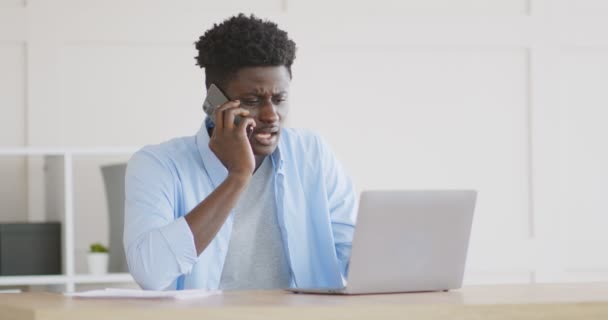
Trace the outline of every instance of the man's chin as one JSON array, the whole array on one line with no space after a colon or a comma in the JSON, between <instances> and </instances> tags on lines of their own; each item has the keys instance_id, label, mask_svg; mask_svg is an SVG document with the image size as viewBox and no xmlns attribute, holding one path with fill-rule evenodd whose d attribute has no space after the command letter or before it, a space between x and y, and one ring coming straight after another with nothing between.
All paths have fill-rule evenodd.
<instances>
[{"instance_id":1,"label":"man's chin","mask_svg":"<svg viewBox=\"0 0 608 320\"><path fill-rule=\"evenodd\" d=\"M272 154L276 149L277 145L264 146L258 145L254 145L252 149L253 149L253 151L254 155L259 156L267 156Z\"/></svg>"}]
</instances>

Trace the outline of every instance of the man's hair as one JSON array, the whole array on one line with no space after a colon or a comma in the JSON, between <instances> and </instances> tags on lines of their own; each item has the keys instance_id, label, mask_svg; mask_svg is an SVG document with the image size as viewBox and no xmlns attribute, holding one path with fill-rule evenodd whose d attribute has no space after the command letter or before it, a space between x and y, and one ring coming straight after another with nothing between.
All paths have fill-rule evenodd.
<instances>
[{"instance_id":1,"label":"man's hair","mask_svg":"<svg viewBox=\"0 0 608 320\"><path fill-rule=\"evenodd\" d=\"M226 20L205 32L195 44L198 54L195 58L198 66L205 69L206 83L207 89L212 82L222 86L239 70L246 67L271 66L286 66L291 77L291 66L295 58L296 45L288 36L286 32L278 28L277 24L259 19L252 15L248 17L241 13Z\"/></svg>"}]
</instances>

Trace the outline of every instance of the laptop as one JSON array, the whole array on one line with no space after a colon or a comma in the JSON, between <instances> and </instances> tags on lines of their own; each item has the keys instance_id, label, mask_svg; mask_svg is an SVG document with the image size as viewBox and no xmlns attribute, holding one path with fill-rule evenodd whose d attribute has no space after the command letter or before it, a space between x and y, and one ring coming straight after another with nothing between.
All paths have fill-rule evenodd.
<instances>
[{"instance_id":1,"label":"laptop","mask_svg":"<svg viewBox=\"0 0 608 320\"><path fill-rule=\"evenodd\" d=\"M290 288L289 291L300 293L341 294L360 294L441 291L461 288L477 192L472 190L427 190L425 191L365 191L361 193L356 229L354 236L346 286L341 288Z\"/></svg>"}]
</instances>

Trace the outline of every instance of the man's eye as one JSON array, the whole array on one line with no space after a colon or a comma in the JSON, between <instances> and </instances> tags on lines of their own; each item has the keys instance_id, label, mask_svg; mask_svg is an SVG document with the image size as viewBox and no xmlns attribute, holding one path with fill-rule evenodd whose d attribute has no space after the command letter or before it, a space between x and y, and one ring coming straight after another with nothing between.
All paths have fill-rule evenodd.
<instances>
[{"instance_id":1,"label":"man's eye","mask_svg":"<svg viewBox=\"0 0 608 320\"><path fill-rule=\"evenodd\" d=\"M243 104L252 106L258 104L258 100L242 100Z\"/></svg>"}]
</instances>

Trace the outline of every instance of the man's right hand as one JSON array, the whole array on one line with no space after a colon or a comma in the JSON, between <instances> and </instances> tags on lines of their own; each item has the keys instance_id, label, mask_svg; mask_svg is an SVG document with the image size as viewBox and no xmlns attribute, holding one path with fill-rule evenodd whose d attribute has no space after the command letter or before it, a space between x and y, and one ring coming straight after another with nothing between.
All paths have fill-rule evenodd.
<instances>
[{"instance_id":1,"label":"man's right hand","mask_svg":"<svg viewBox=\"0 0 608 320\"><path fill-rule=\"evenodd\" d=\"M247 128L249 126L255 127L255 121L248 117L249 111L240 107L240 100L227 102L216 109L214 113L215 125L209 143L210 148L227 169L230 175L250 178L255 169L255 159L252 148L248 139ZM235 125L235 116L242 116L242 119L238 125Z\"/></svg>"}]
</instances>

